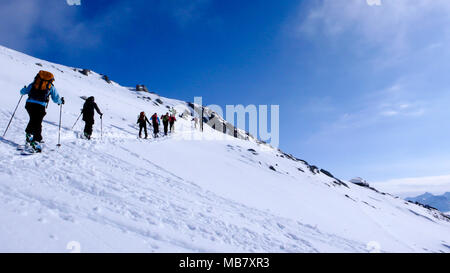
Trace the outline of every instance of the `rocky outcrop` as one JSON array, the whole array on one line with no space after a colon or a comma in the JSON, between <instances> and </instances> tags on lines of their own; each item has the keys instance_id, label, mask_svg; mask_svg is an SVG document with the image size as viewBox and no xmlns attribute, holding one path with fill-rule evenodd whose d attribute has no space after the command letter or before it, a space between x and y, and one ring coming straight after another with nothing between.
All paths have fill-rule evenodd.
<instances>
[{"instance_id":1,"label":"rocky outcrop","mask_svg":"<svg viewBox=\"0 0 450 273\"><path fill-rule=\"evenodd\" d=\"M149 92L149 91L145 85L138 85L140 84L136 85L136 91L145 92Z\"/></svg>"},{"instance_id":2,"label":"rocky outcrop","mask_svg":"<svg viewBox=\"0 0 450 273\"><path fill-rule=\"evenodd\" d=\"M360 177L357 177L352 179L348 182L350 182L359 186L366 187L370 187L369 183L365 180Z\"/></svg>"},{"instance_id":3,"label":"rocky outcrop","mask_svg":"<svg viewBox=\"0 0 450 273\"><path fill-rule=\"evenodd\" d=\"M91 70L87 69L83 69L78 71L80 72L80 73L86 76L90 76L89 75L91 72Z\"/></svg>"},{"instance_id":4,"label":"rocky outcrop","mask_svg":"<svg viewBox=\"0 0 450 273\"><path fill-rule=\"evenodd\" d=\"M113 83L112 82L107 75L103 75L102 78L104 80L109 84Z\"/></svg>"}]
</instances>

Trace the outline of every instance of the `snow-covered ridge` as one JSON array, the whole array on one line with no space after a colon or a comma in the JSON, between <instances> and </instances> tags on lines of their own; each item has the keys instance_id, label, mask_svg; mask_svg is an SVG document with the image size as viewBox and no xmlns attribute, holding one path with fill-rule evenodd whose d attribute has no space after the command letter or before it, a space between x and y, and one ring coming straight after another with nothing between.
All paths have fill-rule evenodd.
<instances>
[{"instance_id":1,"label":"snow-covered ridge","mask_svg":"<svg viewBox=\"0 0 450 273\"><path fill-rule=\"evenodd\" d=\"M28 118L22 103L6 137L0 140L0 251L67 252L67 246L78 245L82 252L337 252L368 252L374 241L384 252L450 252L450 223L447 217L437 211L424 208L383 193L335 178L328 172L276 149L267 149L267 145L251 138L247 141L224 135L206 126L204 134L194 129L189 118L179 118L175 133L167 138L144 140L137 139L136 119L139 112L164 114L171 107L179 106L191 113L189 103L123 87L114 82L108 83L101 74L93 72L85 76L76 69L40 60L0 46L0 83L3 95L0 101L0 129L5 127L18 100L20 88L31 82L37 72L42 69L52 72L56 78L55 86L67 102L63 107L62 148L54 148L57 140L59 108L52 103L47 110L43 133L48 149L41 156L21 157L15 147L24 142L24 131ZM78 138L82 125L81 121L72 132L72 126L79 114L83 102L80 96L94 96L105 115L103 123L104 135L101 141L99 119L96 124L93 141L87 142Z\"/></svg>"}]
</instances>

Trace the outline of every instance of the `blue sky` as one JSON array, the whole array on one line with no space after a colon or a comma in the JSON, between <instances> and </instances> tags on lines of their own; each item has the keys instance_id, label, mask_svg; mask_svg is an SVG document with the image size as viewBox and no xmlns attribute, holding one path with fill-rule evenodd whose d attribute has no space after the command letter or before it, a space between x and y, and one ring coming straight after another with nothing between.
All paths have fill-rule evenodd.
<instances>
[{"instance_id":1,"label":"blue sky","mask_svg":"<svg viewBox=\"0 0 450 273\"><path fill-rule=\"evenodd\" d=\"M370 181L381 181L411 177L449 176L450 126L447 121L450 114L450 0L381 0L378 5L368 5L367 0L267 1L174 0L154 1L132 0L81 0L81 6L68 6L65 0L5 0L0 3L0 44L46 60L76 67L89 68L109 76L120 84L131 86L141 82L164 96L193 101L194 96L203 96L204 104L251 104L280 105L280 148L328 170L345 180L359 175Z\"/></svg>"}]
</instances>

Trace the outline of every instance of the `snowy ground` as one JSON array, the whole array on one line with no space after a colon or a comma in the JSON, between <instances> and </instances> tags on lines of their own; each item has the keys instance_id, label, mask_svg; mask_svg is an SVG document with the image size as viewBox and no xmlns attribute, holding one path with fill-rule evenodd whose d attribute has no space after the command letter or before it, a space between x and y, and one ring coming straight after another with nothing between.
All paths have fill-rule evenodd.
<instances>
[{"instance_id":1,"label":"snowy ground","mask_svg":"<svg viewBox=\"0 0 450 273\"><path fill-rule=\"evenodd\" d=\"M56 77L55 86L68 102L63 108L62 148L56 148L59 108L53 104L49 106L44 125L44 137L47 149L44 154L27 157L21 156L16 147L24 141L24 131L28 118L22 103L6 137L0 139L0 252L69 252L74 246L83 252L367 252L371 251L394 252L450 252L450 221L441 214L406 202L400 199L351 184L341 185L334 179L321 172L313 171L303 162L291 159L276 150L263 147L253 141L245 141L227 137L207 127L203 134L192 128L191 121L182 119L177 123L176 133L167 138L143 140L137 139L137 128L135 124L139 112L164 114L169 106L181 105L187 107L185 103L152 94L132 91L114 83L108 84L96 73L85 76L71 68L42 61L5 48L0 47L0 82L4 96L0 102L0 129L5 127L18 100L20 88L29 83L40 69L52 71ZM78 115L83 102L79 97L94 95L105 116L103 139L100 139L100 121L95 124L94 141L88 142L79 138L82 122L70 130ZM159 97L164 104L154 104Z\"/></svg>"}]
</instances>

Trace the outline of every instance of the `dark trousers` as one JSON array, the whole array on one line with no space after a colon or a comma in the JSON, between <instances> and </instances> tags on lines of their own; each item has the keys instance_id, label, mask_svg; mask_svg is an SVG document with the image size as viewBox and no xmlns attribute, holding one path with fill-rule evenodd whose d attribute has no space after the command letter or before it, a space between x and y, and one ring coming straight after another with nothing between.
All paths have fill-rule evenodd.
<instances>
[{"instance_id":1,"label":"dark trousers","mask_svg":"<svg viewBox=\"0 0 450 273\"><path fill-rule=\"evenodd\" d=\"M157 137L157 136L159 132L159 124L155 123L157 124L153 123L153 132L155 137Z\"/></svg>"},{"instance_id":2,"label":"dark trousers","mask_svg":"<svg viewBox=\"0 0 450 273\"><path fill-rule=\"evenodd\" d=\"M91 136L93 131L93 129L94 121L93 121L87 120L89 121L85 121L85 125L84 132L86 135Z\"/></svg>"},{"instance_id":3,"label":"dark trousers","mask_svg":"<svg viewBox=\"0 0 450 273\"><path fill-rule=\"evenodd\" d=\"M35 103L31 103L27 102L25 107L29 115L30 119L28 125L26 129L26 133L32 135L34 141L41 142L42 140L42 121L46 114L45 107L41 105Z\"/></svg>"},{"instance_id":4,"label":"dark trousers","mask_svg":"<svg viewBox=\"0 0 450 273\"><path fill-rule=\"evenodd\" d=\"M140 127L139 134L140 139L142 135L142 133L143 129L144 130L145 136L145 138L148 138L147 126L145 122L144 124L140 124L139 127Z\"/></svg>"},{"instance_id":5,"label":"dark trousers","mask_svg":"<svg viewBox=\"0 0 450 273\"><path fill-rule=\"evenodd\" d=\"M168 122L163 122L164 128L164 134L167 135L168 133Z\"/></svg>"},{"instance_id":6,"label":"dark trousers","mask_svg":"<svg viewBox=\"0 0 450 273\"><path fill-rule=\"evenodd\" d=\"M170 122L170 132L173 132L174 128L174 122Z\"/></svg>"}]
</instances>

